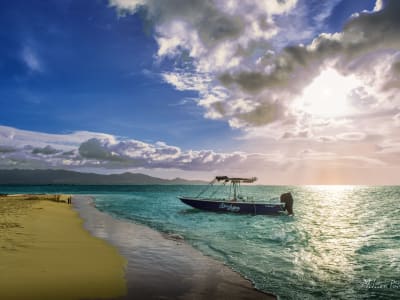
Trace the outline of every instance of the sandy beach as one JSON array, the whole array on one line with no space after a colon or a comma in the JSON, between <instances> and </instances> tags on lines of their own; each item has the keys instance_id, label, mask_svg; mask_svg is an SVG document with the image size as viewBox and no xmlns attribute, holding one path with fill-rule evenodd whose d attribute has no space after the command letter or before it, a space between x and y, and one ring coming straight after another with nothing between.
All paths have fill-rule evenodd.
<instances>
[{"instance_id":1,"label":"sandy beach","mask_svg":"<svg viewBox=\"0 0 400 300\"><path fill-rule=\"evenodd\" d=\"M185 242L180 237L164 235L159 232L138 224L116 219L107 214L98 211L94 206L91 198L79 196L73 198L73 205L85 221L84 226L94 235L105 239L118 248L120 253L127 259L126 277L128 293L123 299L236 299L276 299L275 295L263 293L255 289L250 282L223 264L204 255Z\"/></svg>"},{"instance_id":2,"label":"sandy beach","mask_svg":"<svg viewBox=\"0 0 400 300\"><path fill-rule=\"evenodd\" d=\"M43 299L98 299L119 297L126 293L126 286L124 278L124 269L127 261L118 254L117 250L103 240L92 236L83 228L82 221L68 203L49 201L50 196L32 196L28 197L20 195L16 196L0 197L0 299ZM66 197L61 197L61 201L67 201Z\"/></svg>"}]
</instances>

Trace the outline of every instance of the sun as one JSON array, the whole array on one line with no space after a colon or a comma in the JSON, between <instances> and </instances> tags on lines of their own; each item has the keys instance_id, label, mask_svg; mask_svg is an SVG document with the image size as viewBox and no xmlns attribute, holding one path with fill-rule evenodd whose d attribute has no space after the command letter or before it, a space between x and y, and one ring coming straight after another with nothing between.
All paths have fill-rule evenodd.
<instances>
[{"instance_id":1,"label":"sun","mask_svg":"<svg viewBox=\"0 0 400 300\"><path fill-rule=\"evenodd\" d=\"M303 91L302 95L295 101L295 107L299 110L306 112L317 117L325 118L329 118L343 116L352 112L351 97L351 92L362 85L361 81L353 75L345 76L339 74L336 70L329 68L320 73L320 75L313 80Z\"/></svg>"}]
</instances>

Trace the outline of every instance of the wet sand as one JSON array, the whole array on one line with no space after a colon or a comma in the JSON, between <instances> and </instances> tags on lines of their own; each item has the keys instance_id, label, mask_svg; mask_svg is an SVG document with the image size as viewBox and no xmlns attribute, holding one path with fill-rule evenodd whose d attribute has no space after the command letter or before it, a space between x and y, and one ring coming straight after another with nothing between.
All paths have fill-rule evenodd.
<instances>
[{"instance_id":1,"label":"wet sand","mask_svg":"<svg viewBox=\"0 0 400 300\"><path fill-rule=\"evenodd\" d=\"M0 299L14 300L34 299L98 299L118 297L126 294L126 287L124 277L125 259L117 252L116 248L110 245L103 240L92 236L82 227L82 222L77 213L68 203L54 201L68 201L65 197L53 199L54 195L47 195L33 196L20 195L14 196L0 197Z\"/></svg>"},{"instance_id":2,"label":"wet sand","mask_svg":"<svg viewBox=\"0 0 400 300\"><path fill-rule=\"evenodd\" d=\"M168 237L145 226L121 220L116 219L95 209L91 197L75 196L73 200L73 205L85 221L84 225L94 236L101 237L117 247L119 251L128 261L126 271L127 295L117 299L247 299L277 299L274 295L261 292L253 288L252 283L221 263L205 256L179 238Z\"/></svg>"}]
</instances>

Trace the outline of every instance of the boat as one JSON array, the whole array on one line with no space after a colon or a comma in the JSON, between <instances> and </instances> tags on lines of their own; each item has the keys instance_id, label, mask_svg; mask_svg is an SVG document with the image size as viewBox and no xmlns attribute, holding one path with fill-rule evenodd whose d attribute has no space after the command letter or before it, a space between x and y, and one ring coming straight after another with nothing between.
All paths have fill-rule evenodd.
<instances>
[{"instance_id":1,"label":"boat","mask_svg":"<svg viewBox=\"0 0 400 300\"><path fill-rule=\"evenodd\" d=\"M272 198L275 202L256 201L250 197L244 197L241 193L240 187L242 183L252 183L256 181L257 177L243 178L223 176L216 176L205 189L201 191L196 197L186 196L179 196L178 198L184 203L194 208L207 211L218 212L225 212L241 214L266 215L275 215L285 213L289 215L293 215L293 198L290 192L285 193L280 195L280 202L276 202L277 198ZM221 188L221 187L225 187L227 197L215 197ZM210 190L211 190L210 196L205 196ZM218 187L213 190L214 186ZM223 184L216 185L221 182Z\"/></svg>"}]
</instances>

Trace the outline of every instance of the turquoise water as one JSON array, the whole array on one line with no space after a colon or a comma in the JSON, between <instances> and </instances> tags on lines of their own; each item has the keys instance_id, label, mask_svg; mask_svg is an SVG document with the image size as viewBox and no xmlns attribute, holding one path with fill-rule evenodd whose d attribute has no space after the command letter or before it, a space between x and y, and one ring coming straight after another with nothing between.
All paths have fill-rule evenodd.
<instances>
[{"instance_id":1,"label":"turquoise water","mask_svg":"<svg viewBox=\"0 0 400 300\"><path fill-rule=\"evenodd\" d=\"M278 294L281 299L400 299L400 187L336 186L256 186L243 188L247 193L257 197L271 198L287 191L291 191L295 200L294 208L295 216L260 216L225 214L198 211L183 204L175 197L179 195L193 195L202 190L201 186L105 186L98 187L56 186L7 187L2 186L0 193L23 192L62 192L88 194L94 195L97 208L116 217L144 224L161 231L182 235L185 240L204 253L224 262L254 282L257 288Z\"/></svg>"}]
</instances>

